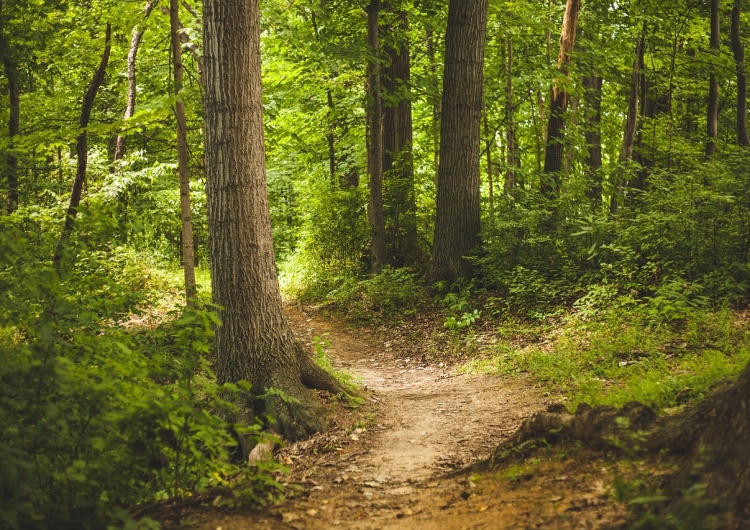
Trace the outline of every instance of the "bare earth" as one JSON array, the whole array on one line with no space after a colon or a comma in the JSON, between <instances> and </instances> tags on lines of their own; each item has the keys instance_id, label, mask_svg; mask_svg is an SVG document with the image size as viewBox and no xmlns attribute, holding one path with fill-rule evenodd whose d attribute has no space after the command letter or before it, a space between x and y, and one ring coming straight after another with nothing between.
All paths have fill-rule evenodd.
<instances>
[{"instance_id":1,"label":"bare earth","mask_svg":"<svg viewBox=\"0 0 750 530\"><path fill-rule=\"evenodd\" d=\"M392 348L390 340L361 330L353 331L297 308L288 307L288 315L297 335L308 342L319 336L331 344L325 350L336 368L342 368L359 377L370 394L370 402L356 412L341 405L334 421L337 426L330 432L282 449L277 457L288 463L292 471L284 480L301 488L282 504L259 512L206 508L190 514L191 528L206 530L234 530L256 528L285 529L325 529L333 527L357 529L570 528L601 528L623 523L624 511L605 494L612 477L607 464L577 449L574 459L558 453L509 469L472 475L460 470L483 459L528 416L545 406L545 398L523 379L515 382L481 375L456 375L447 367L429 365L418 358L402 357L404 349Z\"/></svg>"}]
</instances>

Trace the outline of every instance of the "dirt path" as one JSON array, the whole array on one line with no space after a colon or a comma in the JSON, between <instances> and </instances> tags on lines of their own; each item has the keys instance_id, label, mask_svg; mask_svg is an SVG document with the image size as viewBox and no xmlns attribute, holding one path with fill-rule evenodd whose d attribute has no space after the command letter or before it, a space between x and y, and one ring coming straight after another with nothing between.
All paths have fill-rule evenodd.
<instances>
[{"instance_id":1,"label":"dirt path","mask_svg":"<svg viewBox=\"0 0 750 530\"><path fill-rule=\"evenodd\" d=\"M544 469L516 482L472 479L467 475L450 475L446 473L487 457L503 438L516 429L522 420L544 406L544 399L528 385L475 375L456 375L441 366L431 366L417 359L399 357L399 353L364 332L347 330L326 320L290 307L287 314L298 336L310 343L318 336L331 344L325 350L336 368L350 370L372 393L372 401L358 422L283 449L280 456L291 464L292 472L288 480L303 487L281 506L259 513L214 514L195 527L204 530L232 530L259 528L316 530L334 527L357 529L405 528L434 529L484 528L600 528L602 522L620 514L602 500L603 482L587 472L577 479L568 479L564 463L544 463Z\"/></svg>"}]
</instances>

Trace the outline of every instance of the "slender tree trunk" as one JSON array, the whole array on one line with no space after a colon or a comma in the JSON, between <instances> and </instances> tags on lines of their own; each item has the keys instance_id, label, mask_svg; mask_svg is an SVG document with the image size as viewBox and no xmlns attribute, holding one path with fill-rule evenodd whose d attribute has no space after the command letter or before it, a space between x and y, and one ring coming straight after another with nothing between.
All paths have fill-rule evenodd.
<instances>
[{"instance_id":1,"label":"slender tree trunk","mask_svg":"<svg viewBox=\"0 0 750 530\"><path fill-rule=\"evenodd\" d=\"M639 111L639 103L640 81L643 75L646 31L648 27L644 21L640 38L636 46L634 63L631 75L631 82L629 100L629 104L621 147L619 158L619 167L616 173L613 193L610 204L610 213L616 213L618 209L618 203L622 195L626 175L632 160L633 150L637 127L637 118Z\"/></svg>"},{"instance_id":2,"label":"slender tree trunk","mask_svg":"<svg viewBox=\"0 0 750 530\"><path fill-rule=\"evenodd\" d=\"M182 253L186 299L190 305L197 295L196 288L193 239L190 194L189 161L187 139L187 127L185 105L181 93L183 86L183 71L181 41L179 37L179 32L182 26L179 21L179 0L170 0L170 22L173 63L174 91L176 99L174 109L177 127L177 138L178 170L180 185L180 202Z\"/></svg>"},{"instance_id":3,"label":"slender tree trunk","mask_svg":"<svg viewBox=\"0 0 750 530\"><path fill-rule=\"evenodd\" d=\"M325 424L307 387L313 387L336 392L343 389L336 381L313 362L295 339L282 310L282 302L275 266L266 181L261 86L260 29L259 0L207 0L204 4L205 93L204 97L207 207L213 295L215 303L221 307L220 315L223 324L216 329L217 376L220 383L248 380L252 386L250 399L234 398L239 409L231 420L251 425L256 416L265 413L275 418L277 429L287 438L296 439L321 429Z\"/></svg>"},{"instance_id":4,"label":"slender tree trunk","mask_svg":"<svg viewBox=\"0 0 750 530\"><path fill-rule=\"evenodd\" d=\"M744 147L750 146L750 139L748 135L747 118L747 78L745 70L745 60L744 47L741 38L740 23L740 19L742 4L742 0L734 0L734 3L731 16L731 44L736 66L737 88L737 138L738 144Z\"/></svg>"},{"instance_id":5,"label":"slender tree trunk","mask_svg":"<svg viewBox=\"0 0 750 530\"><path fill-rule=\"evenodd\" d=\"M440 281L455 282L458 278L471 276L471 266L466 256L480 244L480 190L479 183L480 127L483 105L483 69L488 0L450 0L447 25L440 147L440 159L438 172L436 222L432 256L428 277L431 284Z\"/></svg>"},{"instance_id":6,"label":"slender tree trunk","mask_svg":"<svg viewBox=\"0 0 750 530\"><path fill-rule=\"evenodd\" d=\"M706 132L708 137L705 148L706 157L716 153L716 141L718 134L719 85L716 75L716 67L712 63L709 84L709 95L707 117L707 127ZM720 20L719 22L720 11L719 0L710 0L710 24L711 28L710 45L715 59L718 59L720 47Z\"/></svg>"},{"instance_id":7,"label":"slender tree trunk","mask_svg":"<svg viewBox=\"0 0 750 530\"><path fill-rule=\"evenodd\" d=\"M492 227L494 227L495 208L494 201L494 166L492 153L495 142L495 131L490 131L486 107L485 109L483 119L483 130L485 142L485 147L486 167L488 180L489 196L489 215ZM506 188L508 184L506 180Z\"/></svg>"},{"instance_id":8,"label":"slender tree trunk","mask_svg":"<svg viewBox=\"0 0 750 530\"><path fill-rule=\"evenodd\" d=\"M569 96L558 79L553 85L545 153L544 174L542 178L541 189L543 195L551 200L557 198L560 188L560 173L562 169L564 148L563 136L564 128L564 116L567 108ZM569 75L569 66L572 60L579 12L581 5L581 0L567 0L560 41L560 49L557 66L562 77Z\"/></svg>"},{"instance_id":9,"label":"slender tree trunk","mask_svg":"<svg viewBox=\"0 0 750 530\"><path fill-rule=\"evenodd\" d=\"M111 24L107 23L105 35L105 48L98 67L90 83L84 96L79 122L79 134L76 141L77 169L71 193L70 201L60 238L56 247L53 260L54 266L58 266L62 258L64 247L72 233L79 206L86 177L87 161L87 129L97 92L103 82L111 50Z\"/></svg>"},{"instance_id":10,"label":"slender tree trunk","mask_svg":"<svg viewBox=\"0 0 750 530\"><path fill-rule=\"evenodd\" d=\"M505 183L505 190L511 194L518 184L518 178L517 171L519 167L519 160L516 140L515 117L514 89L513 82L514 53L512 38L507 36L506 41L506 81L505 94L506 98L505 103L506 161L507 169Z\"/></svg>"},{"instance_id":11,"label":"slender tree trunk","mask_svg":"<svg viewBox=\"0 0 750 530\"><path fill-rule=\"evenodd\" d=\"M585 160L586 173L588 182L586 193L592 205L592 210L597 211L602 201L602 177L601 173L602 161L601 126L602 92L603 78L595 73L583 77L584 96L587 126L584 131L587 153Z\"/></svg>"},{"instance_id":12,"label":"slender tree trunk","mask_svg":"<svg viewBox=\"0 0 750 530\"><path fill-rule=\"evenodd\" d=\"M142 37L145 30L145 22L149 17L158 0L148 0L144 8L143 20L132 29L131 41L127 58L127 71L128 87L126 99L126 106L124 114L124 121L134 116L136 101L137 86L136 79L136 61L139 48ZM125 150L125 137L121 134L117 136L114 156L114 160L119 160L124 156Z\"/></svg>"},{"instance_id":13,"label":"slender tree trunk","mask_svg":"<svg viewBox=\"0 0 750 530\"><path fill-rule=\"evenodd\" d=\"M326 137L328 149L329 165L329 178L332 187L338 188L338 180L336 176L336 170L337 164L335 142L335 107L331 88L328 86L326 90L328 113L328 120ZM311 17L311 22L313 29L316 42L320 42L319 32L316 13L312 10Z\"/></svg>"},{"instance_id":14,"label":"slender tree trunk","mask_svg":"<svg viewBox=\"0 0 750 530\"><path fill-rule=\"evenodd\" d=\"M432 114L431 126L433 149L433 164L436 177L439 165L440 135L440 126L442 110L441 107L441 98L439 94L439 86L435 85L430 98L431 102ZM437 62L435 48L434 36L431 28L426 28L426 48L429 61L429 66L431 78L437 80Z\"/></svg>"},{"instance_id":15,"label":"slender tree trunk","mask_svg":"<svg viewBox=\"0 0 750 530\"><path fill-rule=\"evenodd\" d=\"M396 13L398 20L397 28L385 27L384 32L389 44L384 51L386 65L382 77L382 86L387 102L383 107L384 133L384 166L383 164L386 239L389 262L396 267L402 267L408 264L417 264L421 259L417 240L416 205L414 182L412 109L410 94L410 60L408 35L408 24L406 12L400 11Z\"/></svg>"},{"instance_id":16,"label":"slender tree trunk","mask_svg":"<svg viewBox=\"0 0 750 530\"><path fill-rule=\"evenodd\" d=\"M381 7L381 0L371 0L367 9L367 22L368 44L371 56L368 60L367 70L368 88L368 125L369 131L368 166L370 175L368 217L370 229L372 270L378 273L387 263L387 258L382 188L383 184L383 131L379 37L379 15Z\"/></svg>"},{"instance_id":17,"label":"slender tree trunk","mask_svg":"<svg viewBox=\"0 0 750 530\"><path fill-rule=\"evenodd\" d=\"M14 152L14 139L19 132L20 112L20 89L17 66L11 55L10 45L4 33L3 2L0 1L0 52L8 85L9 103L9 115L8 124L9 140L6 173L6 179L8 187L8 196L7 209L8 213L13 213L17 208L19 203L18 186L18 160Z\"/></svg>"}]
</instances>

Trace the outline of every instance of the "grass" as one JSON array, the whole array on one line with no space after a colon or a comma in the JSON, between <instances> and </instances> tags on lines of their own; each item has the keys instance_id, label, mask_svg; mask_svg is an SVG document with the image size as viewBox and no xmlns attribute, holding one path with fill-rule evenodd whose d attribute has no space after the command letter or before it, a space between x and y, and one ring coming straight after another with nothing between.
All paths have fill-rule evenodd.
<instances>
[{"instance_id":1,"label":"grass","mask_svg":"<svg viewBox=\"0 0 750 530\"><path fill-rule=\"evenodd\" d=\"M529 373L553 395L558 395L572 407L582 402L619 406L629 401L641 401L660 411L705 397L720 381L737 376L750 359L750 326L730 310L715 311L695 311L677 323L655 325L634 311L594 321L584 320L573 314L564 321L559 329L548 334L546 343L517 348L506 342L499 343L490 357L473 360L461 367L461 371L486 373L507 376L523 372Z\"/></svg>"}]
</instances>

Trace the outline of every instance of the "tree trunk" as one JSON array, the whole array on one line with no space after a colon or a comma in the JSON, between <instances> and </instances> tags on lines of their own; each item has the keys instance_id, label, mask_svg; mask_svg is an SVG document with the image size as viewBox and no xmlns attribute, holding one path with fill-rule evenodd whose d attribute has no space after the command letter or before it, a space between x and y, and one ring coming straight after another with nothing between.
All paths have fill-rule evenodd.
<instances>
[{"instance_id":1,"label":"tree trunk","mask_svg":"<svg viewBox=\"0 0 750 530\"><path fill-rule=\"evenodd\" d=\"M338 187L339 182L336 176L337 161L336 157L335 134L335 107L331 88L327 85L326 90L328 113L328 120L326 137L328 150L329 164L329 177L331 185L334 189ZM320 42L319 32L315 10L311 12L311 22L313 29L316 42Z\"/></svg>"},{"instance_id":2,"label":"tree trunk","mask_svg":"<svg viewBox=\"0 0 750 530\"><path fill-rule=\"evenodd\" d=\"M55 267L59 266L63 253L63 249L73 229L85 182L87 165L87 129L97 92L103 82L111 50L111 24L107 23L105 35L105 48L99 64L84 96L79 121L79 134L76 142L77 164L76 176L73 183L70 200L60 238L56 247L53 260Z\"/></svg>"},{"instance_id":3,"label":"tree trunk","mask_svg":"<svg viewBox=\"0 0 750 530\"><path fill-rule=\"evenodd\" d=\"M440 125L442 112L441 103L441 98L439 94L439 87L436 83L432 88L430 97L432 114L431 127L433 150L433 165L436 178L439 165L440 147ZM429 61L429 68L432 79L437 80L437 62L435 48L434 36L431 28L426 28L426 48Z\"/></svg>"},{"instance_id":4,"label":"tree trunk","mask_svg":"<svg viewBox=\"0 0 750 530\"><path fill-rule=\"evenodd\" d=\"M494 229L495 206L494 203L494 164L492 154L493 148L495 144L495 131L490 131L487 113L487 109L485 108L483 119L483 130L485 142L485 146L486 168L488 180L489 204L489 216L491 225Z\"/></svg>"},{"instance_id":5,"label":"tree trunk","mask_svg":"<svg viewBox=\"0 0 750 530\"><path fill-rule=\"evenodd\" d=\"M639 102L640 82L644 66L645 40L648 25L644 22L639 40L636 47L633 69L631 75L631 82L629 100L629 104L619 158L619 167L616 172L614 187L610 204L610 212L615 214L618 210L618 204L623 192L623 188L626 175L632 160L633 150L637 126L637 118L639 110L638 100Z\"/></svg>"},{"instance_id":6,"label":"tree trunk","mask_svg":"<svg viewBox=\"0 0 750 530\"><path fill-rule=\"evenodd\" d=\"M177 127L177 138L178 170L180 185L180 201L182 256L187 304L191 304L197 295L195 273L191 207L190 194L189 161L187 139L187 128L185 107L181 92L183 87L183 71L181 41L178 33L182 27L179 21L179 0L170 0L170 20L171 42L173 61L174 91L176 99L174 110Z\"/></svg>"},{"instance_id":7,"label":"tree trunk","mask_svg":"<svg viewBox=\"0 0 750 530\"><path fill-rule=\"evenodd\" d=\"M739 145L745 147L750 146L750 137L748 136L747 117L747 79L745 69L744 47L741 40L740 23L742 0L734 0L734 3L731 16L731 44L736 66L737 88L737 140Z\"/></svg>"},{"instance_id":8,"label":"tree trunk","mask_svg":"<svg viewBox=\"0 0 750 530\"><path fill-rule=\"evenodd\" d=\"M709 94L707 116L707 127L706 132L708 137L705 148L706 157L716 153L716 141L718 133L719 86L714 65L712 63L709 84ZM711 28L710 41L710 46L716 60L718 60L720 45L720 24L719 19L720 13L719 0L710 0L710 24Z\"/></svg>"},{"instance_id":9,"label":"tree trunk","mask_svg":"<svg viewBox=\"0 0 750 530\"><path fill-rule=\"evenodd\" d=\"M408 24L406 12L397 11L398 23L396 28L384 28L388 43L384 51L386 63L382 78L382 87L386 97L383 107L384 133L384 162L383 166L386 240L389 263L395 267L418 264L421 259L417 238L416 205L414 182L412 109L410 94L410 63L409 44L407 36Z\"/></svg>"},{"instance_id":10,"label":"tree trunk","mask_svg":"<svg viewBox=\"0 0 750 530\"><path fill-rule=\"evenodd\" d=\"M518 155L515 124L515 111L513 77L514 57L513 44L510 36L506 38L506 95L505 105L506 145L506 163L507 167L505 183L505 191L511 194L518 184L518 177L517 172L520 161Z\"/></svg>"},{"instance_id":11,"label":"tree trunk","mask_svg":"<svg viewBox=\"0 0 750 530\"><path fill-rule=\"evenodd\" d=\"M140 44L145 28L144 24L149 17L158 0L148 0L144 8L143 20L132 29L131 41L127 58L127 73L128 85L126 101L126 106L124 114L124 121L134 116L136 101L137 86L136 79L136 60ZM124 156L125 150L125 137L121 134L117 136L114 156L114 160L119 160Z\"/></svg>"},{"instance_id":12,"label":"tree trunk","mask_svg":"<svg viewBox=\"0 0 750 530\"><path fill-rule=\"evenodd\" d=\"M371 266L373 272L379 272L387 263L387 259L384 212L383 207L383 130L379 38L379 15L381 7L381 0L371 0L367 9L367 27L368 43L370 55L367 66L368 94L368 105L367 109L369 137L368 148L369 192L368 218L370 230Z\"/></svg>"},{"instance_id":13,"label":"tree trunk","mask_svg":"<svg viewBox=\"0 0 750 530\"><path fill-rule=\"evenodd\" d=\"M20 89L16 62L12 59L10 45L4 33L3 4L0 0L0 52L8 85L9 103L9 113L8 126L9 138L8 147L9 153L7 157L6 177L8 188L8 196L7 209L8 213L13 213L17 208L19 203L18 188L18 160L14 152L14 139L19 130L20 110Z\"/></svg>"},{"instance_id":14,"label":"tree trunk","mask_svg":"<svg viewBox=\"0 0 750 530\"><path fill-rule=\"evenodd\" d=\"M335 392L343 390L336 380L316 365L295 339L283 313L273 250L265 170L261 85L259 0L207 0L204 5L205 92L204 96L207 206L213 294L214 302L222 308L220 314L223 324L216 329L217 376L220 383L246 380L252 384L252 400L238 400L239 412L233 420L249 424L260 414L265 413L276 419L279 432L290 439L297 439L323 428L325 424L307 387L313 387Z\"/></svg>"},{"instance_id":15,"label":"tree trunk","mask_svg":"<svg viewBox=\"0 0 750 530\"><path fill-rule=\"evenodd\" d=\"M450 0L449 5L446 41L439 165L437 189L436 222L432 256L428 277L431 284L440 281L455 282L458 278L471 276L471 266L465 257L480 244L480 188L479 184L480 128L483 105L483 67L488 5L488 0L463 1Z\"/></svg>"},{"instance_id":16,"label":"tree trunk","mask_svg":"<svg viewBox=\"0 0 750 530\"><path fill-rule=\"evenodd\" d=\"M602 201L602 177L601 173L602 161L602 145L601 141L602 93L603 78L595 73L583 77L584 96L586 119L587 124L584 131L587 153L585 160L587 183L586 194L591 202L592 211L598 210Z\"/></svg>"},{"instance_id":17,"label":"tree trunk","mask_svg":"<svg viewBox=\"0 0 750 530\"><path fill-rule=\"evenodd\" d=\"M562 169L564 148L563 136L564 128L564 117L568 102L568 94L561 85L562 80L558 79L553 86L548 124L545 152L544 172L541 184L541 191L544 196L550 199L555 199L559 196L560 184L560 173ZM578 16L581 5L581 0L567 0L560 41L560 48L557 65L562 78L568 76L574 48Z\"/></svg>"}]
</instances>

